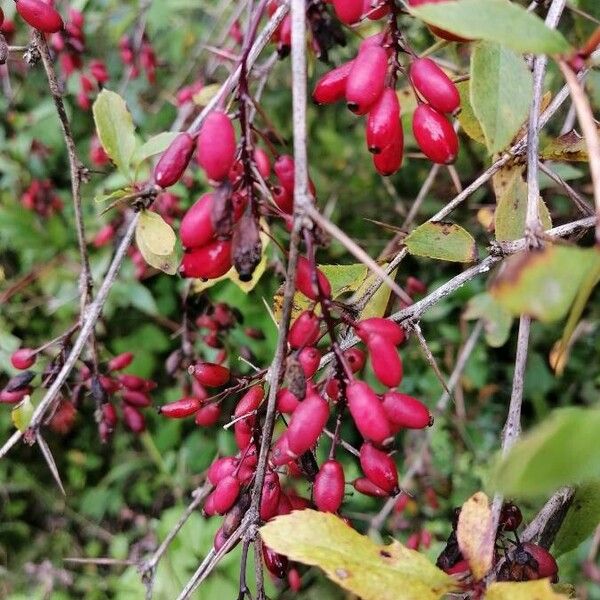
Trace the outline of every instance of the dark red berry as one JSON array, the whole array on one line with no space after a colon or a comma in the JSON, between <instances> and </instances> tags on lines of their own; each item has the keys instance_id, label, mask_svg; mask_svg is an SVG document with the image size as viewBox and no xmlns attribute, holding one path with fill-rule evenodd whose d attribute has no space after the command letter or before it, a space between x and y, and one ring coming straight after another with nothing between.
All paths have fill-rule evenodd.
<instances>
[{"instance_id":1,"label":"dark red berry","mask_svg":"<svg viewBox=\"0 0 600 600\"><path fill-rule=\"evenodd\" d=\"M337 460L327 460L321 467L315 479L313 489L313 499L316 506L320 511L333 513L337 512L343 500L345 483L344 471L342 466Z\"/></svg>"},{"instance_id":2,"label":"dark red berry","mask_svg":"<svg viewBox=\"0 0 600 600\"><path fill-rule=\"evenodd\" d=\"M331 104L344 99L346 90L346 84L349 73L352 67L353 61L349 61L328 72L319 79L316 84L312 94L313 101L317 104Z\"/></svg>"},{"instance_id":3,"label":"dark red berry","mask_svg":"<svg viewBox=\"0 0 600 600\"><path fill-rule=\"evenodd\" d=\"M303 256L298 257L296 277L296 288L308 298L312 300L317 300L319 296L313 284L313 270L309 261ZM328 279L320 269L317 269L317 277L318 285L323 295L328 298L331 294L331 285Z\"/></svg>"},{"instance_id":4,"label":"dark red berry","mask_svg":"<svg viewBox=\"0 0 600 600\"><path fill-rule=\"evenodd\" d=\"M522 522L522 514L518 506L511 502L505 502L502 507L499 520L499 527L505 531L516 531Z\"/></svg>"},{"instance_id":5,"label":"dark red berry","mask_svg":"<svg viewBox=\"0 0 600 600\"><path fill-rule=\"evenodd\" d=\"M432 161L439 164L451 164L456 160L459 148L458 137L452 125L445 116L427 104L420 104L415 111L413 117L413 134L422 152Z\"/></svg>"},{"instance_id":6,"label":"dark red berry","mask_svg":"<svg viewBox=\"0 0 600 600\"><path fill-rule=\"evenodd\" d=\"M277 553L263 544L262 549L263 559L266 567L272 575L279 579L285 578L288 568L288 559L283 555Z\"/></svg>"},{"instance_id":7,"label":"dark red berry","mask_svg":"<svg viewBox=\"0 0 600 600\"><path fill-rule=\"evenodd\" d=\"M433 418L427 407L419 400L411 396L393 390L386 392L383 396L383 406L389 420L395 427L400 428L421 429L433 425Z\"/></svg>"},{"instance_id":8,"label":"dark red berry","mask_svg":"<svg viewBox=\"0 0 600 600\"><path fill-rule=\"evenodd\" d=\"M392 434L385 411L381 402L377 396L373 391L365 382L359 381L353 381L347 386L346 391L349 409L356 426L364 438L372 441L378 444L383 444Z\"/></svg>"},{"instance_id":9,"label":"dark red berry","mask_svg":"<svg viewBox=\"0 0 600 600\"><path fill-rule=\"evenodd\" d=\"M379 153L386 147L396 142L402 131L400 120L400 107L397 95L395 89L391 88L386 88L370 111L366 121L366 138L369 151L375 154Z\"/></svg>"},{"instance_id":10,"label":"dark red berry","mask_svg":"<svg viewBox=\"0 0 600 600\"><path fill-rule=\"evenodd\" d=\"M199 133L197 141L197 162L204 170L209 180L221 181L226 178L234 161L236 148L235 132L230 118L223 111L215 110L208 115Z\"/></svg>"},{"instance_id":11,"label":"dark red berry","mask_svg":"<svg viewBox=\"0 0 600 600\"><path fill-rule=\"evenodd\" d=\"M278 473L271 472L266 474L263 485L259 511L260 513L260 517L263 521L267 521L277 515L277 511L281 490Z\"/></svg>"},{"instance_id":12,"label":"dark red berry","mask_svg":"<svg viewBox=\"0 0 600 600\"><path fill-rule=\"evenodd\" d=\"M376 448L371 443L365 443L361 446L360 453L360 462L362 470L367 478L378 487L391 494L396 494L398 486L398 475L396 465L392 458L384 452Z\"/></svg>"},{"instance_id":13,"label":"dark red berry","mask_svg":"<svg viewBox=\"0 0 600 600\"><path fill-rule=\"evenodd\" d=\"M356 114L361 115L366 114L377 101L383 92L387 67L388 56L385 50L379 46L371 46L362 50L354 60L350 71L348 75L345 95L348 108Z\"/></svg>"},{"instance_id":14,"label":"dark red berry","mask_svg":"<svg viewBox=\"0 0 600 600\"><path fill-rule=\"evenodd\" d=\"M221 412L221 408L219 404L212 403L204 406L197 411L195 418L195 423L200 426L210 426L215 424L218 420L220 416Z\"/></svg>"},{"instance_id":15,"label":"dark red berry","mask_svg":"<svg viewBox=\"0 0 600 600\"><path fill-rule=\"evenodd\" d=\"M386 146L377 154L373 155L373 163L377 172L383 176L391 176L399 170L402 164L403 156L403 136L402 129L400 129L397 139L390 145Z\"/></svg>"},{"instance_id":16,"label":"dark red berry","mask_svg":"<svg viewBox=\"0 0 600 600\"><path fill-rule=\"evenodd\" d=\"M557 580L558 574L558 566L553 556L544 548L536 544L526 542L522 544L522 549L528 553L534 560L537 564L537 570L538 578L549 578L554 581Z\"/></svg>"},{"instance_id":17,"label":"dark red berry","mask_svg":"<svg viewBox=\"0 0 600 600\"><path fill-rule=\"evenodd\" d=\"M312 392L301 402L295 410L291 418L286 434L289 451L296 456L300 456L315 445L328 419L329 413L329 407L326 401L316 393Z\"/></svg>"},{"instance_id":18,"label":"dark red berry","mask_svg":"<svg viewBox=\"0 0 600 600\"><path fill-rule=\"evenodd\" d=\"M218 514L225 514L233 505L237 499L240 489L240 483L238 479L232 475L227 475L220 480L212 494L214 498L213 501L213 510Z\"/></svg>"},{"instance_id":19,"label":"dark red berry","mask_svg":"<svg viewBox=\"0 0 600 600\"><path fill-rule=\"evenodd\" d=\"M353 24L360 20L363 13L363 0L332 0L332 2L336 15L340 21L348 25Z\"/></svg>"},{"instance_id":20,"label":"dark red berry","mask_svg":"<svg viewBox=\"0 0 600 600\"><path fill-rule=\"evenodd\" d=\"M126 425L132 432L137 433L142 433L145 429L145 420L143 414L136 408L127 404L123 404L123 419Z\"/></svg>"},{"instance_id":21,"label":"dark red berry","mask_svg":"<svg viewBox=\"0 0 600 600\"><path fill-rule=\"evenodd\" d=\"M36 29L45 33L54 33L60 31L63 27L63 21L59 13L54 9L52 5L41 0L18 0L16 3L16 9L20 16L31 26Z\"/></svg>"},{"instance_id":22,"label":"dark red berry","mask_svg":"<svg viewBox=\"0 0 600 600\"><path fill-rule=\"evenodd\" d=\"M31 367L36 361L36 354L34 350L29 348L20 348L14 352L11 356L11 362L13 366L17 369L21 370L25 370Z\"/></svg>"},{"instance_id":23,"label":"dark red berry","mask_svg":"<svg viewBox=\"0 0 600 600\"><path fill-rule=\"evenodd\" d=\"M125 390L122 395L125 402L130 405L141 408L147 407L151 405L151 400L145 393L138 391L129 390Z\"/></svg>"},{"instance_id":24,"label":"dark red berry","mask_svg":"<svg viewBox=\"0 0 600 600\"><path fill-rule=\"evenodd\" d=\"M412 64L410 70L410 77L414 87L421 96L425 100L435 109L443 113L451 113L460 107L460 95L456 86L435 62L428 58L418 58Z\"/></svg>"},{"instance_id":25,"label":"dark red berry","mask_svg":"<svg viewBox=\"0 0 600 600\"><path fill-rule=\"evenodd\" d=\"M211 387L220 387L229 381L230 375L229 369L218 364L206 362L204 363L197 363L193 368L193 375L198 382L204 386Z\"/></svg>"},{"instance_id":26,"label":"dark red berry","mask_svg":"<svg viewBox=\"0 0 600 600\"><path fill-rule=\"evenodd\" d=\"M185 418L197 412L201 408L202 404L201 400L198 398L190 396L191 397L185 397L170 403L164 405L159 408L160 414L168 418Z\"/></svg>"},{"instance_id":27,"label":"dark red berry","mask_svg":"<svg viewBox=\"0 0 600 600\"><path fill-rule=\"evenodd\" d=\"M167 149L162 155L154 170L154 177L156 184L163 188L170 187L179 181L186 169L190 161L194 148L194 139L187 133L181 133L173 140Z\"/></svg>"},{"instance_id":28,"label":"dark red berry","mask_svg":"<svg viewBox=\"0 0 600 600\"><path fill-rule=\"evenodd\" d=\"M182 276L188 278L215 279L224 275L232 268L232 245L230 240L216 240L204 246L193 250L184 254L180 268Z\"/></svg>"},{"instance_id":29,"label":"dark red berry","mask_svg":"<svg viewBox=\"0 0 600 600\"><path fill-rule=\"evenodd\" d=\"M381 498L389 496L389 493L377 486L366 477L362 477L356 479L353 483L354 488L360 493L369 496L374 497Z\"/></svg>"}]
</instances>

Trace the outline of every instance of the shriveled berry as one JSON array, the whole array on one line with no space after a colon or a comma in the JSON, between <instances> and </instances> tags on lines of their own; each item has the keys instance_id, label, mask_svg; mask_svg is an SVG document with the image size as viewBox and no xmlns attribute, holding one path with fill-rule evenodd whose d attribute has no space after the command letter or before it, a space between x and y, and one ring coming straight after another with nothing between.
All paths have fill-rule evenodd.
<instances>
[{"instance_id":1,"label":"shriveled berry","mask_svg":"<svg viewBox=\"0 0 600 600\"><path fill-rule=\"evenodd\" d=\"M156 184L163 188L170 187L179 181L186 169L189 163L194 150L194 140L190 134L186 133L180 133L172 142L162 155L154 170L154 177Z\"/></svg>"},{"instance_id":2,"label":"shriveled berry","mask_svg":"<svg viewBox=\"0 0 600 600\"><path fill-rule=\"evenodd\" d=\"M315 479L313 489L313 499L318 510L325 512L337 512L344 498L344 492L345 480L343 467L337 460L327 460L321 467Z\"/></svg>"},{"instance_id":3,"label":"shriveled berry","mask_svg":"<svg viewBox=\"0 0 600 600\"><path fill-rule=\"evenodd\" d=\"M333 5L337 18L343 23L350 25L359 21L363 13L363 0L332 0Z\"/></svg>"},{"instance_id":4,"label":"shriveled berry","mask_svg":"<svg viewBox=\"0 0 600 600\"><path fill-rule=\"evenodd\" d=\"M403 328L396 323L388 319L376 317L372 317L358 322L355 328L356 335L364 342L368 342L370 336L375 334L383 336L390 342L395 345L399 345L405 341L406 336Z\"/></svg>"},{"instance_id":5,"label":"shriveled berry","mask_svg":"<svg viewBox=\"0 0 600 600\"><path fill-rule=\"evenodd\" d=\"M36 354L34 350L29 348L20 348L14 352L11 356L11 362L13 366L17 369L21 370L25 370L31 367L36 361Z\"/></svg>"},{"instance_id":6,"label":"shriveled berry","mask_svg":"<svg viewBox=\"0 0 600 600\"><path fill-rule=\"evenodd\" d=\"M220 387L229 381L230 375L229 369L216 363L205 362L203 363L197 363L193 368L193 375L198 382L204 386L211 387Z\"/></svg>"},{"instance_id":7,"label":"shriveled berry","mask_svg":"<svg viewBox=\"0 0 600 600\"><path fill-rule=\"evenodd\" d=\"M502 507L499 520L499 525L502 530L507 531L516 531L522 522L522 513L518 506L511 502L505 502Z\"/></svg>"},{"instance_id":8,"label":"shriveled berry","mask_svg":"<svg viewBox=\"0 0 600 600\"><path fill-rule=\"evenodd\" d=\"M134 356L132 352L125 352L118 355L109 361L107 367L109 371L118 371L124 369L132 363Z\"/></svg>"},{"instance_id":9,"label":"shriveled berry","mask_svg":"<svg viewBox=\"0 0 600 600\"><path fill-rule=\"evenodd\" d=\"M456 160L459 148L458 137L452 125L445 116L427 104L420 104L415 111L413 117L413 134L422 152L432 161L439 164L451 164Z\"/></svg>"},{"instance_id":10,"label":"shriveled berry","mask_svg":"<svg viewBox=\"0 0 600 600\"><path fill-rule=\"evenodd\" d=\"M31 26L36 29L45 33L55 33L59 31L63 28L63 21L60 15L52 5L41 0L18 0L16 3L16 9L20 16Z\"/></svg>"},{"instance_id":11,"label":"shriveled berry","mask_svg":"<svg viewBox=\"0 0 600 600\"><path fill-rule=\"evenodd\" d=\"M211 192L203 195L190 207L181 220L180 229L180 237L182 245L188 249L198 248L206 245L215 237L215 231L211 216L213 204L213 197Z\"/></svg>"},{"instance_id":12,"label":"shriveled berry","mask_svg":"<svg viewBox=\"0 0 600 600\"><path fill-rule=\"evenodd\" d=\"M193 414L202 407L202 403L200 399L192 396L188 396L164 405L159 408L160 414L168 418L184 418Z\"/></svg>"},{"instance_id":13,"label":"shriveled berry","mask_svg":"<svg viewBox=\"0 0 600 600\"><path fill-rule=\"evenodd\" d=\"M345 95L348 108L356 114L361 115L366 114L380 97L384 88L388 57L386 52L381 46L374 46L363 49L354 60L350 71L348 75Z\"/></svg>"},{"instance_id":14,"label":"shriveled berry","mask_svg":"<svg viewBox=\"0 0 600 600\"><path fill-rule=\"evenodd\" d=\"M236 148L235 132L230 118L223 112L219 110L214 110L207 117L199 133L197 141L197 162L204 170L209 179L215 181L221 181L226 178L234 161Z\"/></svg>"},{"instance_id":15,"label":"shriveled berry","mask_svg":"<svg viewBox=\"0 0 600 600\"><path fill-rule=\"evenodd\" d=\"M145 429L145 420L143 414L136 408L128 404L124 404L122 409L123 419L126 425L132 432L137 433L142 433Z\"/></svg>"},{"instance_id":16,"label":"shriveled berry","mask_svg":"<svg viewBox=\"0 0 600 600\"><path fill-rule=\"evenodd\" d=\"M329 407L326 401L316 393L312 392L298 406L292 416L286 434L289 450L294 456L299 456L315 445L325 426L329 416Z\"/></svg>"},{"instance_id":17,"label":"shriveled berry","mask_svg":"<svg viewBox=\"0 0 600 600\"><path fill-rule=\"evenodd\" d=\"M319 296L313 284L313 270L309 261L304 257L300 256L297 261L296 284L296 288L308 298L312 300L317 300ZM321 270L317 268L317 279L319 287L325 297L331 296L331 285L328 279Z\"/></svg>"},{"instance_id":18,"label":"shriveled berry","mask_svg":"<svg viewBox=\"0 0 600 600\"><path fill-rule=\"evenodd\" d=\"M387 87L369 112L366 122L366 138L369 151L375 154L379 153L386 147L396 142L401 133L400 112L400 107L397 95L395 89Z\"/></svg>"},{"instance_id":19,"label":"shriveled berry","mask_svg":"<svg viewBox=\"0 0 600 600\"><path fill-rule=\"evenodd\" d=\"M360 453L360 462L362 470L367 478L378 487L391 494L397 493L398 485L398 475L396 465L392 458L384 452L376 448L371 443L365 443L361 446Z\"/></svg>"},{"instance_id":20,"label":"shriveled berry","mask_svg":"<svg viewBox=\"0 0 600 600\"><path fill-rule=\"evenodd\" d=\"M440 112L445 113L453 113L460 105L460 95L456 86L434 61L428 58L420 58L415 60L411 65L410 72L410 77L414 87L421 96L434 108Z\"/></svg>"},{"instance_id":21,"label":"shriveled berry","mask_svg":"<svg viewBox=\"0 0 600 600\"><path fill-rule=\"evenodd\" d=\"M320 333L320 322L318 317L311 311L306 310L302 312L295 320L290 329L288 336L288 341L291 347L295 349L313 345L318 340Z\"/></svg>"},{"instance_id":22,"label":"shriveled berry","mask_svg":"<svg viewBox=\"0 0 600 600\"><path fill-rule=\"evenodd\" d=\"M234 475L227 475L220 480L212 494L214 498L213 501L213 509L218 514L225 514L233 505L237 499L240 489L240 482Z\"/></svg>"},{"instance_id":23,"label":"shriveled berry","mask_svg":"<svg viewBox=\"0 0 600 600\"><path fill-rule=\"evenodd\" d=\"M349 61L323 75L317 82L313 91L312 96L313 101L317 104L331 104L344 99L345 95L347 78L352 67L353 61Z\"/></svg>"},{"instance_id":24,"label":"shriveled berry","mask_svg":"<svg viewBox=\"0 0 600 600\"><path fill-rule=\"evenodd\" d=\"M427 407L419 400L411 396L392 390L387 392L383 396L383 406L390 422L395 426L399 428L421 429L433 425L433 418Z\"/></svg>"},{"instance_id":25,"label":"shriveled berry","mask_svg":"<svg viewBox=\"0 0 600 600\"><path fill-rule=\"evenodd\" d=\"M200 426L210 426L215 424L218 420L220 416L221 412L221 408L219 404L212 403L206 405L199 409L196 413L195 419L195 423Z\"/></svg>"},{"instance_id":26,"label":"shriveled berry","mask_svg":"<svg viewBox=\"0 0 600 600\"><path fill-rule=\"evenodd\" d=\"M188 278L215 279L224 275L232 268L232 245L230 240L216 240L204 246L193 250L184 254L180 268L182 276Z\"/></svg>"},{"instance_id":27,"label":"shriveled berry","mask_svg":"<svg viewBox=\"0 0 600 600\"><path fill-rule=\"evenodd\" d=\"M381 402L377 396L369 386L365 382L359 381L353 381L347 386L346 391L349 409L356 426L364 438L372 441L378 444L383 444L392 434L385 411Z\"/></svg>"},{"instance_id":28,"label":"shriveled berry","mask_svg":"<svg viewBox=\"0 0 600 600\"><path fill-rule=\"evenodd\" d=\"M389 496L389 493L377 486L371 481L366 477L361 477L354 480L353 485L358 492L368 496L374 497L381 498Z\"/></svg>"},{"instance_id":29,"label":"shriveled berry","mask_svg":"<svg viewBox=\"0 0 600 600\"><path fill-rule=\"evenodd\" d=\"M389 341L384 336L378 335L371 335L367 343L372 367L377 379L384 385L388 387L394 387L400 384L403 376L403 365L399 354L394 344Z\"/></svg>"}]
</instances>

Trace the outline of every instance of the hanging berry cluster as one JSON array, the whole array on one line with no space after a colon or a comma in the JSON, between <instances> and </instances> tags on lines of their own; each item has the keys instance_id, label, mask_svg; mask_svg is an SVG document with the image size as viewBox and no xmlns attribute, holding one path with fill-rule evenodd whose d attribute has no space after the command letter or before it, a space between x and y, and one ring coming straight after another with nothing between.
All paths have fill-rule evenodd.
<instances>
[{"instance_id":1,"label":"hanging berry cluster","mask_svg":"<svg viewBox=\"0 0 600 600\"><path fill-rule=\"evenodd\" d=\"M62 211L63 203L61 199L57 194L51 181L35 179L23 193L21 197L21 203L24 208L28 210L36 213L41 217L46 218Z\"/></svg>"}]
</instances>

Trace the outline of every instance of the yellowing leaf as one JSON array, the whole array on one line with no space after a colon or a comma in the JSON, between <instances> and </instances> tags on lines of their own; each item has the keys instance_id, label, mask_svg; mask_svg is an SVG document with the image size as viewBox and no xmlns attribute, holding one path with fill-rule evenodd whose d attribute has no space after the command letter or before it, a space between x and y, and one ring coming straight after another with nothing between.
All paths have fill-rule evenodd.
<instances>
[{"instance_id":1,"label":"yellowing leaf","mask_svg":"<svg viewBox=\"0 0 600 600\"><path fill-rule=\"evenodd\" d=\"M11 414L11 418L13 423L18 430L23 433L28 428L34 409L30 396L26 395L23 400L12 409Z\"/></svg>"},{"instance_id":2,"label":"yellowing leaf","mask_svg":"<svg viewBox=\"0 0 600 600\"><path fill-rule=\"evenodd\" d=\"M381 546L351 528L335 515L311 510L303 510L275 518L260 529L261 536L266 545L296 561L320 567L334 582L365 600L436 600L457 587L454 580L432 564L421 554L395 542L387 546Z\"/></svg>"},{"instance_id":3,"label":"yellowing leaf","mask_svg":"<svg viewBox=\"0 0 600 600\"><path fill-rule=\"evenodd\" d=\"M506 191L512 184L514 178L518 176L522 177L525 170L525 166L521 164L509 164L504 166L492 176L492 183L497 201ZM500 156L496 155L492 158L495 160Z\"/></svg>"},{"instance_id":4,"label":"yellowing leaf","mask_svg":"<svg viewBox=\"0 0 600 600\"><path fill-rule=\"evenodd\" d=\"M144 244L153 254L162 255L166 255L171 254L175 246L176 240L175 233L172 228L158 213L146 210L143 210L140 215L136 230L136 240L142 239Z\"/></svg>"},{"instance_id":5,"label":"yellowing leaf","mask_svg":"<svg viewBox=\"0 0 600 600\"><path fill-rule=\"evenodd\" d=\"M580 289L591 271L597 269L600 263L600 249L591 248L587 249L562 246L547 246L543 250L520 252L508 258L505 262L502 270L490 288L490 292L495 299L514 315L526 314L543 322L550 322L563 318L573 303Z\"/></svg>"},{"instance_id":6,"label":"yellowing leaf","mask_svg":"<svg viewBox=\"0 0 600 600\"><path fill-rule=\"evenodd\" d=\"M391 288L386 284L380 286L378 290L360 313L360 319L364 319L374 317L380 317L384 316L389 300L391 293ZM359 299L372 283L379 279L376 274L371 274L361 285L356 292L356 297ZM394 280L397 272L395 269L390 275L391 279Z\"/></svg>"},{"instance_id":7,"label":"yellowing leaf","mask_svg":"<svg viewBox=\"0 0 600 600\"><path fill-rule=\"evenodd\" d=\"M456 262L473 262L477 257L477 251L474 238L464 229L458 225L452 223L438 222L427 222L418 227L405 238L404 242L409 252L414 255Z\"/></svg>"},{"instance_id":8,"label":"yellowing leaf","mask_svg":"<svg viewBox=\"0 0 600 600\"><path fill-rule=\"evenodd\" d=\"M470 98L470 81L464 81L456 84L458 90L459 90L461 101L461 109L458 118L460 124L465 133L474 140L485 145L485 137L479 121L473 111Z\"/></svg>"},{"instance_id":9,"label":"yellowing leaf","mask_svg":"<svg viewBox=\"0 0 600 600\"><path fill-rule=\"evenodd\" d=\"M485 600L564 600L569 597L558 593L555 593L548 579L542 579L540 580L521 582L494 582L488 588L484 597Z\"/></svg>"},{"instance_id":10,"label":"yellowing leaf","mask_svg":"<svg viewBox=\"0 0 600 600\"><path fill-rule=\"evenodd\" d=\"M540 152L541 158L545 160L562 161L589 162L589 157L585 140L576 132L573 130L557 138L551 140L544 145Z\"/></svg>"},{"instance_id":11,"label":"yellowing leaf","mask_svg":"<svg viewBox=\"0 0 600 600\"><path fill-rule=\"evenodd\" d=\"M492 565L494 549L495 528L493 526L493 519L487 496L482 492L477 492L463 504L458 521L457 530L457 539L460 550L468 562L475 579L480 581L487 573Z\"/></svg>"},{"instance_id":12,"label":"yellowing leaf","mask_svg":"<svg viewBox=\"0 0 600 600\"><path fill-rule=\"evenodd\" d=\"M221 86L218 84L211 84L203 87L198 93L193 96L193 102L197 105L202 107L207 105L212 99L219 90Z\"/></svg>"},{"instance_id":13,"label":"yellowing leaf","mask_svg":"<svg viewBox=\"0 0 600 600\"><path fill-rule=\"evenodd\" d=\"M496 239L500 241L507 241L520 239L524 234L527 208L528 194L528 188L526 183L519 174L511 179L511 180L504 192L497 200L497 207L495 213L495 231ZM541 222L544 230L550 229L552 225L550 214L542 198L538 198L538 208Z\"/></svg>"},{"instance_id":14,"label":"yellowing leaf","mask_svg":"<svg viewBox=\"0 0 600 600\"><path fill-rule=\"evenodd\" d=\"M472 297L469 301L463 317L468 320L477 319L482 319L486 341L491 347L501 347L508 339L513 319L512 315L503 307L488 293L485 292Z\"/></svg>"}]
</instances>

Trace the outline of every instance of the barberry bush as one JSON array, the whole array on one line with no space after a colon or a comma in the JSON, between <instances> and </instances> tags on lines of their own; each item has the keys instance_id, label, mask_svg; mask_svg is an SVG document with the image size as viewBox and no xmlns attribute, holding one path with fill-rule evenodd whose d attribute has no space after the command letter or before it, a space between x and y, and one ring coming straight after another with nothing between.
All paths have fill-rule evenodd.
<instances>
[{"instance_id":1,"label":"barberry bush","mask_svg":"<svg viewBox=\"0 0 600 600\"><path fill-rule=\"evenodd\" d=\"M600 599L600 346L598 342L600 259L599 7L596 0L263 0L221 1L3 0L0 10L0 558L0 598L300 599L361 597L365 600L567 598Z\"/></svg>"}]
</instances>

